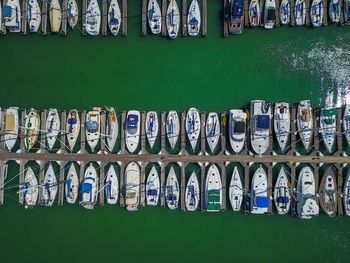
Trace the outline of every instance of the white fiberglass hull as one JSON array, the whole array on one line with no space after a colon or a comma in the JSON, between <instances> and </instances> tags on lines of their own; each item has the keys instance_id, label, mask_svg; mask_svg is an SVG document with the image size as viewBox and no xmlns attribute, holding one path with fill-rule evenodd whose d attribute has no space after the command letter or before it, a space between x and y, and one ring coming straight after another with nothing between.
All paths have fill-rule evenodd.
<instances>
[{"instance_id":1,"label":"white fiberglass hull","mask_svg":"<svg viewBox=\"0 0 350 263\"><path fill-rule=\"evenodd\" d=\"M46 136L47 144L49 149L52 150L57 140L57 136L59 135L60 129L60 120L57 109L49 109L49 110L46 121Z\"/></svg>"},{"instance_id":2,"label":"white fiberglass hull","mask_svg":"<svg viewBox=\"0 0 350 263\"><path fill-rule=\"evenodd\" d=\"M43 186L42 184L43 192L43 202L45 206L52 206L57 194L58 188L58 184L54 170L52 164L50 164L46 172L44 179Z\"/></svg>"},{"instance_id":3,"label":"white fiberglass hull","mask_svg":"<svg viewBox=\"0 0 350 263\"><path fill-rule=\"evenodd\" d=\"M118 200L119 192L119 183L118 179L117 174L113 165L110 165L110 166L107 173L105 183L105 190L106 200L108 204L113 204L111 205L117 204Z\"/></svg>"},{"instance_id":4,"label":"white fiberglass hull","mask_svg":"<svg viewBox=\"0 0 350 263\"><path fill-rule=\"evenodd\" d=\"M212 153L214 152L218 144L220 137L220 123L219 118L217 113L213 112L212 112L208 114L205 126L206 138L207 142L211 152Z\"/></svg>"},{"instance_id":5,"label":"white fiberglass hull","mask_svg":"<svg viewBox=\"0 0 350 263\"><path fill-rule=\"evenodd\" d=\"M185 202L186 210L189 211L195 211L198 207L200 199L200 190L198 180L196 174L193 172L188 180L185 192Z\"/></svg>"},{"instance_id":6,"label":"white fiberglass hull","mask_svg":"<svg viewBox=\"0 0 350 263\"><path fill-rule=\"evenodd\" d=\"M147 178L146 183L145 189L146 193L146 199L147 205L154 206L155 206L158 204L160 191L160 184L159 175L157 170L155 166L153 166L150 171Z\"/></svg>"},{"instance_id":7,"label":"white fiberglass hull","mask_svg":"<svg viewBox=\"0 0 350 263\"><path fill-rule=\"evenodd\" d=\"M70 111L67 118L66 127L66 135L68 143L68 145L71 151L73 150L79 135L80 131L80 122L79 113L77 110L73 109L74 110L70 110Z\"/></svg>"},{"instance_id":8,"label":"white fiberglass hull","mask_svg":"<svg viewBox=\"0 0 350 263\"><path fill-rule=\"evenodd\" d=\"M18 108L16 107L11 107L7 109L6 109L4 122L5 120L5 131L6 133L4 137L6 147L11 152L16 143L18 138L19 130L19 119Z\"/></svg>"},{"instance_id":9,"label":"white fiberglass hull","mask_svg":"<svg viewBox=\"0 0 350 263\"><path fill-rule=\"evenodd\" d=\"M153 111L149 111L151 112L147 112L146 117L145 124L145 128L147 140L151 149L152 149L156 141L159 131L159 125L157 112Z\"/></svg>"},{"instance_id":10,"label":"white fiberglass hull","mask_svg":"<svg viewBox=\"0 0 350 263\"><path fill-rule=\"evenodd\" d=\"M78 176L74 163L72 162L69 168L68 173L66 177L65 188L65 194L67 203L72 204L74 204L76 201L78 196L79 180Z\"/></svg>"},{"instance_id":11,"label":"white fiberglass hull","mask_svg":"<svg viewBox=\"0 0 350 263\"><path fill-rule=\"evenodd\" d=\"M243 198L243 190L242 181L237 167L235 167L233 172L232 175L229 188L229 197L232 209L234 210L232 211L240 211Z\"/></svg>"},{"instance_id":12,"label":"white fiberglass hull","mask_svg":"<svg viewBox=\"0 0 350 263\"><path fill-rule=\"evenodd\" d=\"M131 162L126 166L125 173L125 204L128 211L134 211L138 210L139 205L140 193L140 169L139 165L135 162Z\"/></svg>"},{"instance_id":13,"label":"white fiberglass hull","mask_svg":"<svg viewBox=\"0 0 350 263\"><path fill-rule=\"evenodd\" d=\"M126 126L125 131L125 141L127 149L130 153L134 153L138 147L139 146L140 136L140 111L130 110L127 114Z\"/></svg>"},{"instance_id":14,"label":"white fiberglass hull","mask_svg":"<svg viewBox=\"0 0 350 263\"><path fill-rule=\"evenodd\" d=\"M173 167L171 167L166 181L165 191L165 195L166 203L169 209L174 210L178 208L179 201L180 189L177 177L175 171Z\"/></svg>"},{"instance_id":15,"label":"white fiberglass hull","mask_svg":"<svg viewBox=\"0 0 350 263\"><path fill-rule=\"evenodd\" d=\"M176 111L170 111L168 114L166 124L166 135L171 148L174 150L179 138L180 129L180 125L178 115Z\"/></svg>"},{"instance_id":16,"label":"white fiberglass hull","mask_svg":"<svg viewBox=\"0 0 350 263\"><path fill-rule=\"evenodd\" d=\"M196 108L190 108L187 112L186 118L185 123L186 121L186 130L187 136L193 151L195 151L197 143L198 143L198 139L200 135L200 126L201 124L199 112Z\"/></svg>"}]
</instances>

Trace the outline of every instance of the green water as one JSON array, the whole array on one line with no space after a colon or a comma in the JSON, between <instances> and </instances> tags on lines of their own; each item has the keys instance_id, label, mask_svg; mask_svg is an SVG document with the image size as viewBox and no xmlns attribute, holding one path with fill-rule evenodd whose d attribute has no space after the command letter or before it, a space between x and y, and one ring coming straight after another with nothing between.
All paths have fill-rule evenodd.
<instances>
[{"instance_id":1,"label":"green water","mask_svg":"<svg viewBox=\"0 0 350 263\"><path fill-rule=\"evenodd\" d=\"M269 32L261 29L247 30L240 36L223 39L220 15L221 1L210 1L208 5L208 38L182 38L172 41L156 36L140 37L140 1L129 1L129 34L127 38L99 37L83 37L77 32L70 32L68 36L50 35L44 37L37 35L25 36L9 34L0 38L1 62L1 88L0 103L2 107L12 106L46 108L50 107L67 108L75 107L80 109L98 105L111 105L121 109L183 110L191 105L207 111L220 111L245 105L249 100L259 98L273 101L281 99L293 102L310 97L314 103L318 103L320 94L320 83L318 78L306 71L292 72L288 64L282 62L281 52L273 52L284 46L303 53L313 41L333 42L340 36L349 36L349 29L330 26L317 29L280 28ZM213 214L173 212L159 207L153 208L147 207L135 213L128 213L123 208L109 206L99 207L92 211L86 211L76 206L68 206L48 208L38 207L28 211L17 205L15 190L7 192L4 206L0 208L0 250L1 262L113 262L344 262L348 262L350 254L350 237L349 218L343 217L331 219L323 215L304 221L288 216L246 216L230 212Z\"/></svg>"}]
</instances>

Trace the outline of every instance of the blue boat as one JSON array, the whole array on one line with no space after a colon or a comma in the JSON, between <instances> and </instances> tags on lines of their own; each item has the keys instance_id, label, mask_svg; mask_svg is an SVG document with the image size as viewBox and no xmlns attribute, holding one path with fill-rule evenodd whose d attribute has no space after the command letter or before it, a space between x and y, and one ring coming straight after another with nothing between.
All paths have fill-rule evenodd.
<instances>
[{"instance_id":1,"label":"blue boat","mask_svg":"<svg viewBox=\"0 0 350 263\"><path fill-rule=\"evenodd\" d=\"M239 34L243 31L244 23L244 0L230 0L229 5L228 21L229 23L229 33L232 34Z\"/></svg>"}]
</instances>

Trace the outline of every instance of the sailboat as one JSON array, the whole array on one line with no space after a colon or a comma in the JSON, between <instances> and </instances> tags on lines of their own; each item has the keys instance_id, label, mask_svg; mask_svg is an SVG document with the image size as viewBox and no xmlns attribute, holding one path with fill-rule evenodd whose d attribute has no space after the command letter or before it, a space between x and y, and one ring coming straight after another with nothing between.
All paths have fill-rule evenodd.
<instances>
[{"instance_id":1,"label":"sailboat","mask_svg":"<svg viewBox=\"0 0 350 263\"><path fill-rule=\"evenodd\" d=\"M3 2L2 15L2 20L3 20L6 27L9 31L14 33L19 32L20 32L21 28L21 6L19 0L4 0Z\"/></svg>"},{"instance_id":2,"label":"sailboat","mask_svg":"<svg viewBox=\"0 0 350 263\"><path fill-rule=\"evenodd\" d=\"M188 35L191 36L196 36L199 34L201 25L201 17L200 8L198 2L198 0L192 0L191 4L188 11L187 20L187 25Z\"/></svg>"},{"instance_id":3,"label":"sailboat","mask_svg":"<svg viewBox=\"0 0 350 263\"><path fill-rule=\"evenodd\" d=\"M310 18L312 25L312 26L317 27L321 26L323 22L323 0L313 0L310 9Z\"/></svg>"},{"instance_id":4,"label":"sailboat","mask_svg":"<svg viewBox=\"0 0 350 263\"><path fill-rule=\"evenodd\" d=\"M79 135L80 131L80 123L79 112L75 109L71 109L73 110L70 110L67 117L66 126L66 135L68 143L68 145L70 149L70 151L73 151L75 145Z\"/></svg>"},{"instance_id":5,"label":"sailboat","mask_svg":"<svg viewBox=\"0 0 350 263\"><path fill-rule=\"evenodd\" d=\"M160 8L157 0L149 0L148 5L147 12L147 16L148 22L150 29L153 34L159 34L161 31L161 25L162 27L161 20L161 10Z\"/></svg>"},{"instance_id":6,"label":"sailboat","mask_svg":"<svg viewBox=\"0 0 350 263\"><path fill-rule=\"evenodd\" d=\"M258 0L251 0L249 6L248 15L249 13L249 22L251 27L254 27L259 26L260 22L260 14L261 10L260 9L260 5Z\"/></svg>"},{"instance_id":7,"label":"sailboat","mask_svg":"<svg viewBox=\"0 0 350 263\"><path fill-rule=\"evenodd\" d=\"M29 0L27 3L27 19L30 33L31 32L37 32L39 29L41 22L41 12L39 4L37 0Z\"/></svg>"},{"instance_id":8,"label":"sailboat","mask_svg":"<svg viewBox=\"0 0 350 263\"><path fill-rule=\"evenodd\" d=\"M280 148L283 152L285 150L287 143L289 139L290 127L290 112L289 103L283 102L278 102L275 104L274 115L274 130L277 141Z\"/></svg>"},{"instance_id":9,"label":"sailboat","mask_svg":"<svg viewBox=\"0 0 350 263\"><path fill-rule=\"evenodd\" d=\"M350 147L350 104L346 104L343 117L343 123L342 121L344 135L347 143L348 147Z\"/></svg>"},{"instance_id":10,"label":"sailboat","mask_svg":"<svg viewBox=\"0 0 350 263\"><path fill-rule=\"evenodd\" d=\"M53 108L52 108L50 109L49 109L46 121L46 137L48 148L51 150L53 150L53 148L57 140L57 136L59 135L60 131L60 120L57 109Z\"/></svg>"},{"instance_id":11,"label":"sailboat","mask_svg":"<svg viewBox=\"0 0 350 263\"><path fill-rule=\"evenodd\" d=\"M105 182L105 192L106 200L108 204L117 204L119 193L119 184L117 174L115 169L113 165L111 164L107 172Z\"/></svg>"},{"instance_id":12,"label":"sailboat","mask_svg":"<svg viewBox=\"0 0 350 263\"><path fill-rule=\"evenodd\" d=\"M126 209L129 211L134 211L138 210L140 199L140 168L138 164L136 162L132 161L126 166L125 171L125 201Z\"/></svg>"},{"instance_id":13,"label":"sailboat","mask_svg":"<svg viewBox=\"0 0 350 263\"><path fill-rule=\"evenodd\" d=\"M31 108L25 120L25 127L26 131L25 136L25 148L28 150L32 149L35 144L37 141L39 133L40 125L40 120L38 112L35 109Z\"/></svg>"},{"instance_id":14,"label":"sailboat","mask_svg":"<svg viewBox=\"0 0 350 263\"><path fill-rule=\"evenodd\" d=\"M339 23L340 19L341 8L339 0L330 0L329 5L329 9L328 11L331 22L335 23Z\"/></svg>"},{"instance_id":15,"label":"sailboat","mask_svg":"<svg viewBox=\"0 0 350 263\"><path fill-rule=\"evenodd\" d=\"M206 211L209 212L218 212L221 210L222 202L222 185L220 172L215 164L211 164L207 172L206 176L205 195L205 199Z\"/></svg>"},{"instance_id":16,"label":"sailboat","mask_svg":"<svg viewBox=\"0 0 350 263\"><path fill-rule=\"evenodd\" d=\"M267 195L267 176L265 171L263 167L261 166L255 171L251 184L251 213L254 214L263 214L268 212L269 203L269 199Z\"/></svg>"},{"instance_id":17,"label":"sailboat","mask_svg":"<svg viewBox=\"0 0 350 263\"><path fill-rule=\"evenodd\" d=\"M11 152L17 141L19 130L19 119L18 108L16 107L11 107L7 109L6 108L4 122L5 120L5 137L4 135L5 144L8 150Z\"/></svg>"},{"instance_id":18,"label":"sailboat","mask_svg":"<svg viewBox=\"0 0 350 263\"><path fill-rule=\"evenodd\" d=\"M106 132L105 130L106 138L106 142L109 152L113 152L113 151L115 147L119 132L119 127L117 115L114 108L112 107L108 109L107 110L107 111Z\"/></svg>"},{"instance_id":19,"label":"sailboat","mask_svg":"<svg viewBox=\"0 0 350 263\"><path fill-rule=\"evenodd\" d=\"M149 111L146 115L145 125L146 137L148 141L150 148L152 149L155 143L159 132L159 128L158 117L157 112L153 111Z\"/></svg>"},{"instance_id":20,"label":"sailboat","mask_svg":"<svg viewBox=\"0 0 350 263\"><path fill-rule=\"evenodd\" d=\"M320 200L320 205L323 211L328 215L332 217L336 216L337 208L337 186L334 168L330 165L326 170L325 173L322 178L320 185L319 193L320 197L319 202Z\"/></svg>"},{"instance_id":21,"label":"sailboat","mask_svg":"<svg viewBox=\"0 0 350 263\"><path fill-rule=\"evenodd\" d=\"M52 206L57 194L58 188L58 184L55 173L53 168L52 163L50 163L47 170L45 174L44 181L42 186L43 190L43 204L46 206Z\"/></svg>"},{"instance_id":22,"label":"sailboat","mask_svg":"<svg viewBox=\"0 0 350 263\"><path fill-rule=\"evenodd\" d=\"M25 208L32 207L36 205L38 197L38 182L35 174L31 167L28 167L26 171L24 180L23 189L24 194L23 195L24 200Z\"/></svg>"},{"instance_id":23,"label":"sailboat","mask_svg":"<svg viewBox=\"0 0 350 263\"><path fill-rule=\"evenodd\" d=\"M49 15L51 32L56 33L58 33L60 29L62 20L62 13L60 4L59 0L51 0L49 11Z\"/></svg>"},{"instance_id":24,"label":"sailboat","mask_svg":"<svg viewBox=\"0 0 350 263\"><path fill-rule=\"evenodd\" d=\"M168 35L171 39L175 39L177 37L180 25L180 15L177 3L176 4L176 0L170 0L170 2L168 6L166 17L166 22Z\"/></svg>"},{"instance_id":25,"label":"sailboat","mask_svg":"<svg viewBox=\"0 0 350 263\"><path fill-rule=\"evenodd\" d=\"M97 107L94 107L93 110L88 112L86 116L86 121L85 125L86 133L86 139L89 146L93 153L95 149L100 140L100 127L101 123L100 116L100 111L101 109Z\"/></svg>"},{"instance_id":26,"label":"sailboat","mask_svg":"<svg viewBox=\"0 0 350 263\"><path fill-rule=\"evenodd\" d=\"M278 212L278 214L286 214L289 212L291 199L291 195L290 191L289 186L290 183L288 178L284 167L282 166L279 172L276 182L274 190L274 200L276 208Z\"/></svg>"},{"instance_id":27,"label":"sailboat","mask_svg":"<svg viewBox=\"0 0 350 263\"><path fill-rule=\"evenodd\" d=\"M236 153L240 153L242 150L245 144L246 132L246 124L247 114L243 111L239 109L235 110L230 110L229 117L229 131L230 143L232 150Z\"/></svg>"},{"instance_id":28,"label":"sailboat","mask_svg":"<svg viewBox=\"0 0 350 263\"><path fill-rule=\"evenodd\" d=\"M140 112L135 110L129 110L127 114L126 120L125 131L125 141L127 148L127 149L130 153L134 153L138 147L139 146L140 136Z\"/></svg>"},{"instance_id":29,"label":"sailboat","mask_svg":"<svg viewBox=\"0 0 350 263\"><path fill-rule=\"evenodd\" d=\"M311 106L311 104L309 100L304 100L299 103L297 114L297 122L298 132L304 146L307 151L308 151L310 147L312 142L313 130L313 110Z\"/></svg>"},{"instance_id":30,"label":"sailboat","mask_svg":"<svg viewBox=\"0 0 350 263\"><path fill-rule=\"evenodd\" d=\"M121 23L121 13L119 5L117 0L111 0L110 3L108 13L108 24L110 31L112 35L117 36L119 32Z\"/></svg>"},{"instance_id":31,"label":"sailboat","mask_svg":"<svg viewBox=\"0 0 350 263\"><path fill-rule=\"evenodd\" d=\"M147 178L145 187L146 195L146 199L147 205L154 206L156 206L158 203L159 198L160 194L160 184L159 175L155 165L153 165L149 173Z\"/></svg>"},{"instance_id":32,"label":"sailboat","mask_svg":"<svg viewBox=\"0 0 350 263\"><path fill-rule=\"evenodd\" d=\"M280 19L280 23L283 25L289 24L290 22L291 13L290 0L282 0L280 3L279 13Z\"/></svg>"},{"instance_id":33,"label":"sailboat","mask_svg":"<svg viewBox=\"0 0 350 263\"><path fill-rule=\"evenodd\" d=\"M206 139L211 152L213 154L218 144L220 137L220 123L218 115L216 112L210 112L207 117L206 123L205 125Z\"/></svg>"},{"instance_id":34,"label":"sailboat","mask_svg":"<svg viewBox=\"0 0 350 263\"><path fill-rule=\"evenodd\" d=\"M229 197L232 209L234 210L232 211L240 211L243 199L243 187L241 177L238 169L236 165L233 171L229 187Z\"/></svg>"},{"instance_id":35,"label":"sailboat","mask_svg":"<svg viewBox=\"0 0 350 263\"><path fill-rule=\"evenodd\" d=\"M187 112L186 118L185 123L186 121L186 132L193 151L195 151L198 140L200 133L200 128L201 130L200 124L201 126L199 111L195 108L190 108Z\"/></svg>"},{"instance_id":36,"label":"sailboat","mask_svg":"<svg viewBox=\"0 0 350 263\"><path fill-rule=\"evenodd\" d=\"M94 36L98 35L100 30L101 20L101 12L97 0L90 0L88 3L88 5L85 20L86 31L89 35Z\"/></svg>"},{"instance_id":37,"label":"sailboat","mask_svg":"<svg viewBox=\"0 0 350 263\"><path fill-rule=\"evenodd\" d=\"M78 175L74 164L73 161L70 165L67 176L66 175L65 186L65 194L67 203L71 204L75 203L78 196L79 180Z\"/></svg>"},{"instance_id":38,"label":"sailboat","mask_svg":"<svg viewBox=\"0 0 350 263\"><path fill-rule=\"evenodd\" d=\"M198 208L200 199L200 190L198 180L196 175L193 171L187 183L185 193L185 202L186 210L189 211L194 211Z\"/></svg>"},{"instance_id":39,"label":"sailboat","mask_svg":"<svg viewBox=\"0 0 350 263\"><path fill-rule=\"evenodd\" d=\"M80 203L81 206L87 209L93 209L95 204L97 200L98 182L98 177L97 172L95 168L91 162L90 164L86 170L84 176L84 178L81 184Z\"/></svg>"},{"instance_id":40,"label":"sailboat","mask_svg":"<svg viewBox=\"0 0 350 263\"><path fill-rule=\"evenodd\" d=\"M272 29L275 23L276 17L276 4L275 0L265 0L264 17L264 28L267 29Z\"/></svg>"},{"instance_id":41,"label":"sailboat","mask_svg":"<svg viewBox=\"0 0 350 263\"><path fill-rule=\"evenodd\" d=\"M350 170L349 168L346 177L346 179L344 183L343 195L344 195L343 201L344 203L344 210L346 215L349 216L350 216Z\"/></svg>"},{"instance_id":42,"label":"sailboat","mask_svg":"<svg viewBox=\"0 0 350 263\"><path fill-rule=\"evenodd\" d=\"M294 12L295 16L295 22L297 26L301 26L305 25L306 13L306 4L305 0L296 0L295 3L295 8Z\"/></svg>"},{"instance_id":43,"label":"sailboat","mask_svg":"<svg viewBox=\"0 0 350 263\"><path fill-rule=\"evenodd\" d=\"M166 132L167 138L171 148L174 150L179 138L180 129L180 125L178 115L176 111L169 111L166 122Z\"/></svg>"},{"instance_id":44,"label":"sailboat","mask_svg":"<svg viewBox=\"0 0 350 263\"><path fill-rule=\"evenodd\" d=\"M336 124L337 113L337 109L331 108L323 108L322 110L321 108L320 119L320 133L324 144L328 153L332 153L335 143L336 132L336 128L337 122Z\"/></svg>"},{"instance_id":45,"label":"sailboat","mask_svg":"<svg viewBox=\"0 0 350 263\"><path fill-rule=\"evenodd\" d=\"M68 0L68 3L67 18L69 26L73 29L76 27L78 20L79 10L77 5L76 0Z\"/></svg>"},{"instance_id":46,"label":"sailboat","mask_svg":"<svg viewBox=\"0 0 350 263\"><path fill-rule=\"evenodd\" d=\"M178 208L179 201L180 189L177 177L175 171L173 167L171 167L169 173L167 177L165 189L165 197L166 203L169 209L173 210Z\"/></svg>"}]
</instances>

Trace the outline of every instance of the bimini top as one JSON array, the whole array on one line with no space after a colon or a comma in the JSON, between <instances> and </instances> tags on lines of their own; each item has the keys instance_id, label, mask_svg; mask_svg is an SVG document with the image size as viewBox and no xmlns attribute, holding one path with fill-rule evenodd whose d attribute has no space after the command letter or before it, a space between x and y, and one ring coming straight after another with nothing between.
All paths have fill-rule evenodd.
<instances>
[{"instance_id":1,"label":"bimini top","mask_svg":"<svg viewBox=\"0 0 350 263\"><path fill-rule=\"evenodd\" d=\"M259 129L269 129L270 125L270 119L268 115L258 115L258 119L257 126Z\"/></svg>"},{"instance_id":2,"label":"bimini top","mask_svg":"<svg viewBox=\"0 0 350 263\"><path fill-rule=\"evenodd\" d=\"M256 206L260 208L268 208L269 206L268 200L269 201L268 197L258 196L256 198Z\"/></svg>"}]
</instances>

